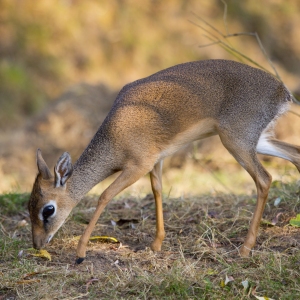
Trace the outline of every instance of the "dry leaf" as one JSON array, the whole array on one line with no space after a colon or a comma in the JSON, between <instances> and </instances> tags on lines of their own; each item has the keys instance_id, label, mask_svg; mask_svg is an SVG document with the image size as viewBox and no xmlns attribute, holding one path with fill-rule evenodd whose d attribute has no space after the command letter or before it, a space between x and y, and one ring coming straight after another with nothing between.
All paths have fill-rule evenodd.
<instances>
[{"instance_id":1,"label":"dry leaf","mask_svg":"<svg viewBox=\"0 0 300 300\"><path fill-rule=\"evenodd\" d=\"M90 285L94 282L98 282L100 280L96 278L93 278L89 280L86 285L86 292L88 292L88 289Z\"/></svg>"},{"instance_id":2,"label":"dry leaf","mask_svg":"<svg viewBox=\"0 0 300 300\"><path fill-rule=\"evenodd\" d=\"M269 226L273 226L275 225L271 222L265 219L261 219L260 224L261 222L261 225Z\"/></svg>"},{"instance_id":3,"label":"dry leaf","mask_svg":"<svg viewBox=\"0 0 300 300\"><path fill-rule=\"evenodd\" d=\"M23 219L24 220L19 221L17 224L17 228L24 227L28 225L29 225L27 221Z\"/></svg>"},{"instance_id":4,"label":"dry leaf","mask_svg":"<svg viewBox=\"0 0 300 300\"><path fill-rule=\"evenodd\" d=\"M219 272L213 269L209 268L208 270L207 268L206 274L209 275L215 275L219 273Z\"/></svg>"},{"instance_id":5,"label":"dry leaf","mask_svg":"<svg viewBox=\"0 0 300 300\"><path fill-rule=\"evenodd\" d=\"M24 281L27 277L33 276L41 273L39 272L30 272L32 273L27 273L23 275L23 277Z\"/></svg>"},{"instance_id":6,"label":"dry leaf","mask_svg":"<svg viewBox=\"0 0 300 300\"><path fill-rule=\"evenodd\" d=\"M108 236L93 236L92 238L91 236L89 240L92 241L108 242L108 243L110 242L115 243L119 243L119 242L116 238Z\"/></svg>"},{"instance_id":7,"label":"dry leaf","mask_svg":"<svg viewBox=\"0 0 300 300\"><path fill-rule=\"evenodd\" d=\"M277 224L279 220L279 216L283 214L282 213L281 211L280 214L279 212L273 220L272 219L272 224L275 225Z\"/></svg>"},{"instance_id":8,"label":"dry leaf","mask_svg":"<svg viewBox=\"0 0 300 300\"><path fill-rule=\"evenodd\" d=\"M250 286L249 281L247 280L245 280L241 282L244 288L244 290L247 290Z\"/></svg>"},{"instance_id":9,"label":"dry leaf","mask_svg":"<svg viewBox=\"0 0 300 300\"><path fill-rule=\"evenodd\" d=\"M23 280L17 281L17 284L29 284L38 282L42 281L39 279L32 279L28 280Z\"/></svg>"},{"instance_id":10,"label":"dry leaf","mask_svg":"<svg viewBox=\"0 0 300 300\"><path fill-rule=\"evenodd\" d=\"M119 260L117 260L110 265L118 265L119 264Z\"/></svg>"},{"instance_id":11,"label":"dry leaf","mask_svg":"<svg viewBox=\"0 0 300 300\"><path fill-rule=\"evenodd\" d=\"M234 281L234 278L231 276L228 277L227 274L225 280L225 284L226 286L229 282Z\"/></svg>"},{"instance_id":12,"label":"dry leaf","mask_svg":"<svg viewBox=\"0 0 300 300\"><path fill-rule=\"evenodd\" d=\"M299 215L298 213L296 217L291 219L289 223L291 225L296 227L300 227L300 214Z\"/></svg>"},{"instance_id":13,"label":"dry leaf","mask_svg":"<svg viewBox=\"0 0 300 300\"><path fill-rule=\"evenodd\" d=\"M225 287L225 283L223 279L222 279L220 283L220 287L224 288Z\"/></svg>"},{"instance_id":14,"label":"dry leaf","mask_svg":"<svg viewBox=\"0 0 300 300\"><path fill-rule=\"evenodd\" d=\"M262 296L258 296L254 295L256 294L256 288L258 287L254 287L252 291L252 295L256 298L260 300L274 300L274 299L264 296L260 297Z\"/></svg>"},{"instance_id":15,"label":"dry leaf","mask_svg":"<svg viewBox=\"0 0 300 300\"><path fill-rule=\"evenodd\" d=\"M126 201L125 204L125 208L130 209L131 209L131 205L129 205Z\"/></svg>"},{"instance_id":16,"label":"dry leaf","mask_svg":"<svg viewBox=\"0 0 300 300\"><path fill-rule=\"evenodd\" d=\"M89 240L93 242L93 241L95 242L97 241L101 242L114 243L120 243L119 240L113 237L107 236L92 236L94 237L90 237ZM78 240L82 237L80 236L75 236L74 239L76 240Z\"/></svg>"},{"instance_id":17,"label":"dry leaf","mask_svg":"<svg viewBox=\"0 0 300 300\"><path fill-rule=\"evenodd\" d=\"M51 260L51 255L47 252L49 251L45 250L41 249L43 250L39 250L39 252L35 254L30 254L37 257L40 257L48 259L50 262Z\"/></svg>"},{"instance_id":18,"label":"dry leaf","mask_svg":"<svg viewBox=\"0 0 300 300\"><path fill-rule=\"evenodd\" d=\"M275 207L279 206L280 202L281 202L281 198L279 197L275 199L274 204Z\"/></svg>"}]
</instances>

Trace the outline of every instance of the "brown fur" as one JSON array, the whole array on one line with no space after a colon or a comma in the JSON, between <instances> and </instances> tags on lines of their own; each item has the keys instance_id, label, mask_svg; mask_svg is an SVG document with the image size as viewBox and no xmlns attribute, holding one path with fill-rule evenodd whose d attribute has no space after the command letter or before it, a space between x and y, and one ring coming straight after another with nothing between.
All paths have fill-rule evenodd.
<instances>
[{"instance_id":1,"label":"brown fur","mask_svg":"<svg viewBox=\"0 0 300 300\"><path fill-rule=\"evenodd\" d=\"M282 83L266 72L233 61L217 60L208 60L178 65L127 85L119 93L110 112L90 143L73 167L69 155L64 153L55 167L55 177L53 178L39 151L37 155L39 175L34 185L29 207L33 228L34 245L40 247L56 232L72 209L92 187L116 171L121 171L120 175L101 195L95 212L79 242L77 250L78 262L82 261L85 256L86 246L90 235L101 213L109 201L126 187L132 184L149 171L156 204L157 228L156 238L151 246L153 250L160 250L165 234L163 223L161 186L161 165L164 157L172 154L181 147L195 140L218 134L226 148L251 175L257 187L257 203L248 234L240 251L240 255L247 256L255 243L260 221L267 198L271 177L258 160L257 152L278 156L290 160L299 170L300 162L299 147L277 141L268 132L272 130L274 121L288 109L288 104L291 100L291 95ZM50 202L57 206L56 215L47 219L48 225L41 219L41 212Z\"/></svg>"}]
</instances>

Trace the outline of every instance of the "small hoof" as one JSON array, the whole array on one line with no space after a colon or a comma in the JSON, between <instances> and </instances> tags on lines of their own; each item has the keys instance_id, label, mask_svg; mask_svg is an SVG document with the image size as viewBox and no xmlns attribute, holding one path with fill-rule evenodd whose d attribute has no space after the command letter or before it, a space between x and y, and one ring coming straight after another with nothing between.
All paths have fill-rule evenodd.
<instances>
[{"instance_id":1,"label":"small hoof","mask_svg":"<svg viewBox=\"0 0 300 300\"><path fill-rule=\"evenodd\" d=\"M84 261L85 257L80 258L82 257L78 258L77 258L75 262L75 264L80 264Z\"/></svg>"},{"instance_id":2,"label":"small hoof","mask_svg":"<svg viewBox=\"0 0 300 300\"><path fill-rule=\"evenodd\" d=\"M252 251L248 248L244 246L243 245L239 252L240 256L244 258L246 258L250 256L250 251Z\"/></svg>"},{"instance_id":3,"label":"small hoof","mask_svg":"<svg viewBox=\"0 0 300 300\"><path fill-rule=\"evenodd\" d=\"M161 244L153 243L150 245L151 250L155 252L160 252L161 250Z\"/></svg>"}]
</instances>

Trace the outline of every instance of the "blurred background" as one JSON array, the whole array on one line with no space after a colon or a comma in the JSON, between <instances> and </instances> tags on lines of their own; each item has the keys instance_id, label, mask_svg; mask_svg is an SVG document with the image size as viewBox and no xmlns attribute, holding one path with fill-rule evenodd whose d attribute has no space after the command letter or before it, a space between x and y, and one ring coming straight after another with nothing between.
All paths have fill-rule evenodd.
<instances>
[{"instance_id":1,"label":"blurred background","mask_svg":"<svg viewBox=\"0 0 300 300\"><path fill-rule=\"evenodd\" d=\"M295 95L300 94L300 17L300 2L296 0L279 0L251 1L227 0L227 16L224 24L224 2L220 0L187 0L153 1L115 0L108 1L96 0L43 0L39 1L21 0L1 0L0 6L0 192L20 191L29 193L36 173L35 154L37 148L41 148L51 170L61 153L68 150L75 161L88 143L108 112L119 90L127 83L179 63L196 60L215 58L238 59L218 44L207 47L198 47L211 43L203 26L215 35L219 34L200 20L202 18L223 33L257 32L267 52L284 82ZM211 191L230 191L250 193L255 189L251 179L223 148L218 138L215 137L195 143L165 162L165 193L175 196ZM230 46L253 59L273 73L255 38L249 36L238 36L225 39ZM278 123L278 136L283 140L299 144L299 117L289 113ZM296 178L297 174L292 165L281 160L262 157L263 162L275 179ZM149 191L148 179L144 179L129 192L139 194ZM108 182L104 182L93 192L99 192ZM299 113L298 106L291 109Z\"/></svg>"}]
</instances>

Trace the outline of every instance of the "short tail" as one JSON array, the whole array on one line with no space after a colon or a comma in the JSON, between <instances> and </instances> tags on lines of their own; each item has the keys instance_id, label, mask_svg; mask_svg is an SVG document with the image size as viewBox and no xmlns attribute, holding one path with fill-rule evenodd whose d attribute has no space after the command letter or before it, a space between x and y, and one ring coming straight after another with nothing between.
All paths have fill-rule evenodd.
<instances>
[{"instance_id":1,"label":"short tail","mask_svg":"<svg viewBox=\"0 0 300 300\"><path fill-rule=\"evenodd\" d=\"M298 105L300 105L300 101L298 101L289 89L285 86L285 87L288 92L288 97L285 99L288 101L290 101Z\"/></svg>"},{"instance_id":2,"label":"short tail","mask_svg":"<svg viewBox=\"0 0 300 300\"><path fill-rule=\"evenodd\" d=\"M296 104L299 105L300 105L300 101L297 100L293 94L290 94L291 98L291 101Z\"/></svg>"}]
</instances>

